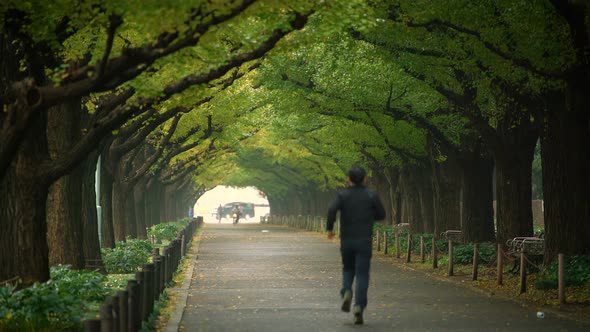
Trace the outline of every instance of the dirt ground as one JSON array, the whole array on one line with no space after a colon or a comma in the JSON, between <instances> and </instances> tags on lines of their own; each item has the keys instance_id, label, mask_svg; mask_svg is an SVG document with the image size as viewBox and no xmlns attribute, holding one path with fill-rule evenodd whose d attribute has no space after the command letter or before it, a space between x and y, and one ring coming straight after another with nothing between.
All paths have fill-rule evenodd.
<instances>
[{"instance_id":1,"label":"dirt ground","mask_svg":"<svg viewBox=\"0 0 590 332\"><path fill-rule=\"evenodd\" d=\"M504 273L502 285L497 285L497 272L495 266L491 267L480 265L478 269L478 280L472 281L473 265L454 265L453 276L448 277L448 265L439 265L438 269L433 269L431 260L421 263L419 255L412 255L411 262L407 264L405 255L400 258L391 257L392 264L424 273L436 279L443 280L468 288L480 291L488 295L510 299L524 305L541 307L547 312L573 320L586 322L590 321L590 285L566 288L566 304L559 303L557 290L537 290L534 286L536 275L532 274L527 277L527 292L520 295L520 278L519 274ZM377 254L384 255L382 252Z\"/></svg>"}]
</instances>

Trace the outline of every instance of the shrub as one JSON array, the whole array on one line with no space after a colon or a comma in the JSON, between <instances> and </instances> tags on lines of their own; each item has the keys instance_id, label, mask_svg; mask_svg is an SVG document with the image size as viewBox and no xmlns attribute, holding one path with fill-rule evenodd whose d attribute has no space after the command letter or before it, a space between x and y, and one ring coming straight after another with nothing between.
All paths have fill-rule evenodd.
<instances>
[{"instance_id":1,"label":"shrub","mask_svg":"<svg viewBox=\"0 0 590 332\"><path fill-rule=\"evenodd\" d=\"M94 271L80 270L81 271L71 270L69 265L60 265L51 267L51 278L47 283L53 283L60 293L67 293L77 297L84 301L90 302L97 301L102 301L112 291L109 289L104 287L104 284L107 279L106 276Z\"/></svg>"},{"instance_id":2,"label":"shrub","mask_svg":"<svg viewBox=\"0 0 590 332\"><path fill-rule=\"evenodd\" d=\"M590 282L590 262L590 256L565 256L565 286L573 286L582 285ZM539 274L535 282L535 287L540 290L549 289L556 289L558 286L558 262L555 261Z\"/></svg>"},{"instance_id":3,"label":"shrub","mask_svg":"<svg viewBox=\"0 0 590 332\"><path fill-rule=\"evenodd\" d=\"M458 264L473 264L473 256L474 244L472 243L467 244L457 245L453 247L454 255L454 262ZM484 264L488 264L495 258L496 254L496 247L494 243L481 243L479 247L479 262Z\"/></svg>"},{"instance_id":4,"label":"shrub","mask_svg":"<svg viewBox=\"0 0 590 332\"><path fill-rule=\"evenodd\" d=\"M115 249L106 248L102 249L102 256L103 262L108 273L112 274L119 273L133 273L140 269L143 264L147 264L154 248L148 240L131 239L124 242L118 242Z\"/></svg>"},{"instance_id":5,"label":"shrub","mask_svg":"<svg viewBox=\"0 0 590 332\"><path fill-rule=\"evenodd\" d=\"M162 243L164 240L169 242L176 239L181 230L187 225L189 219L184 219L176 222L172 222L162 223L155 225L151 226L148 230L148 236L151 238L153 235L155 237L156 243Z\"/></svg>"},{"instance_id":6,"label":"shrub","mask_svg":"<svg viewBox=\"0 0 590 332\"><path fill-rule=\"evenodd\" d=\"M156 243L161 243L164 241L168 241L168 242L173 240L177 237L179 232L181 228L175 223L163 223L152 226L148 231L148 234L150 238L154 235Z\"/></svg>"},{"instance_id":7,"label":"shrub","mask_svg":"<svg viewBox=\"0 0 590 332\"><path fill-rule=\"evenodd\" d=\"M73 271L67 266L51 267L51 278L48 282L41 284L37 283L30 287L17 291L13 288L4 287L0 289L0 331L79 331L82 327L82 322L92 302L100 302L110 293L110 289L104 288L101 283L106 279L103 275L92 271Z\"/></svg>"}]
</instances>

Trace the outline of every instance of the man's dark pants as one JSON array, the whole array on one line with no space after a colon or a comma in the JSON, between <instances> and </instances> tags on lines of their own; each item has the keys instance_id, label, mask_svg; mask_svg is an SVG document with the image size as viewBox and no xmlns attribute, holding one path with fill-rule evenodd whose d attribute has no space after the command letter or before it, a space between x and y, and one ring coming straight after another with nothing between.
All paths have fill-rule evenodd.
<instances>
[{"instance_id":1,"label":"man's dark pants","mask_svg":"<svg viewBox=\"0 0 590 332\"><path fill-rule=\"evenodd\" d=\"M346 290L352 290L353 281L356 279L354 294L355 304L364 309L367 304L367 294L369 282L369 278L370 262L372 254L372 239L341 239L341 254L343 266L343 280L341 292L342 297Z\"/></svg>"}]
</instances>

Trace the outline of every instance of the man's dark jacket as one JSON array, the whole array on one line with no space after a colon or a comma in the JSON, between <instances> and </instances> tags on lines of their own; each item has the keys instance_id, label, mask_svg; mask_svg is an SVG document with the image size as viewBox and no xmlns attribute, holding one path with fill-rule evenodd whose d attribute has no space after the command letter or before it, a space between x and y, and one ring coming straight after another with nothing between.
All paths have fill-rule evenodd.
<instances>
[{"instance_id":1,"label":"man's dark jacket","mask_svg":"<svg viewBox=\"0 0 590 332\"><path fill-rule=\"evenodd\" d=\"M361 185L354 185L337 192L337 196L328 209L327 226L327 231L332 231L336 217L337 211L340 210L340 235L342 239L363 239L371 238L373 233L373 225L376 220L383 220L385 217L385 210L377 194Z\"/></svg>"}]
</instances>

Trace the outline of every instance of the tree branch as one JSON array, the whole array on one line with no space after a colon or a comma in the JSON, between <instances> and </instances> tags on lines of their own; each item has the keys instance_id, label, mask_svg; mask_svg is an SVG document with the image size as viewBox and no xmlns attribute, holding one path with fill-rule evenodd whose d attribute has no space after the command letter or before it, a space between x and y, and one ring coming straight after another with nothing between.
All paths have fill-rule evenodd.
<instances>
[{"instance_id":1,"label":"tree branch","mask_svg":"<svg viewBox=\"0 0 590 332\"><path fill-rule=\"evenodd\" d=\"M431 33L434 29L451 30L473 37L492 53L508 61L525 70L545 78L552 79L564 79L567 75L567 73L554 71L544 71L537 68L527 59L514 57L511 53L505 52L492 43L487 41L482 37L480 32L463 27L450 22L436 18L425 22L417 23L411 21L406 24L410 27L424 28Z\"/></svg>"},{"instance_id":2,"label":"tree branch","mask_svg":"<svg viewBox=\"0 0 590 332\"><path fill-rule=\"evenodd\" d=\"M162 140L159 146L146 162L144 162L140 168L136 170L132 176L126 178L125 180L129 187L133 187L147 172L154 163L156 162L163 152L164 148L168 143L176 130L179 121L182 115L176 115L173 119L170 127L166 136Z\"/></svg>"},{"instance_id":3,"label":"tree branch","mask_svg":"<svg viewBox=\"0 0 590 332\"><path fill-rule=\"evenodd\" d=\"M109 26L107 30L107 38L105 50L102 58L98 65L98 67L94 75L94 78L96 82L100 81L104 75L104 72L108 62L108 59L112 50L114 39L115 34L117 29L123 22L121 16L115 14L111 14L109 18Z\"/></svg>"},{"instance_id":4,"label":"tree branch","mask_svg":"<svg viewBox=\"0 0 590 332\"><path fill-rule=\"evenodd\" d=\"M84 158L85 154L92 150L96 146L96 142L113 130L120 127L129 119L145 112L158 103L169 98L174 94L181 92L194 85L205 83L221 77L234 68L239 66L244 63L261 57L269 51L285 36L290 32L296 29L301 29L307 21L308 16L312 13L308 13L304 15L296 14L290 24L293 30L285 31L281 29L274 30L269 38L252 51L236 55L225 64L206 73L198 75L190 75L178 82L165 87L163 96L152 98L137 98L135 105L123 105L116 108L107 115L96 121L93 127L71 151L63 162L58 162L59 166L48 165L44 174L51 174L51 177L58 177L66 173L69 168L76 163Z\"/></svg>"},{"instance_id":5,"label":"tree branch","mask_svg":"<svg viewBox=\"0 0 590 332\"><path fill-rule=\"evenodd\" d=\"M93 65L88 65L69 72L67 77L59 85L35 86L42 100L39 107L47 108L71 99L87 95L93 92L105 91L111 88L115 82L120 83L136 76L155 61L181 49L198 43L201 36L213 26L220 24L238 15L251 5L256 0L245 0L225 14L221 14L213 12L208 15L207 19L186 32L183 38L178 39L177 34L166 32L159 35L156 41L143 47L124 49L121 56L111 59L104 63L99 63L100 68ZM91 73L96 73L100 70L100 81ZM111 25L115 27L116 23Z\"/></svg>"}]
</instances>

